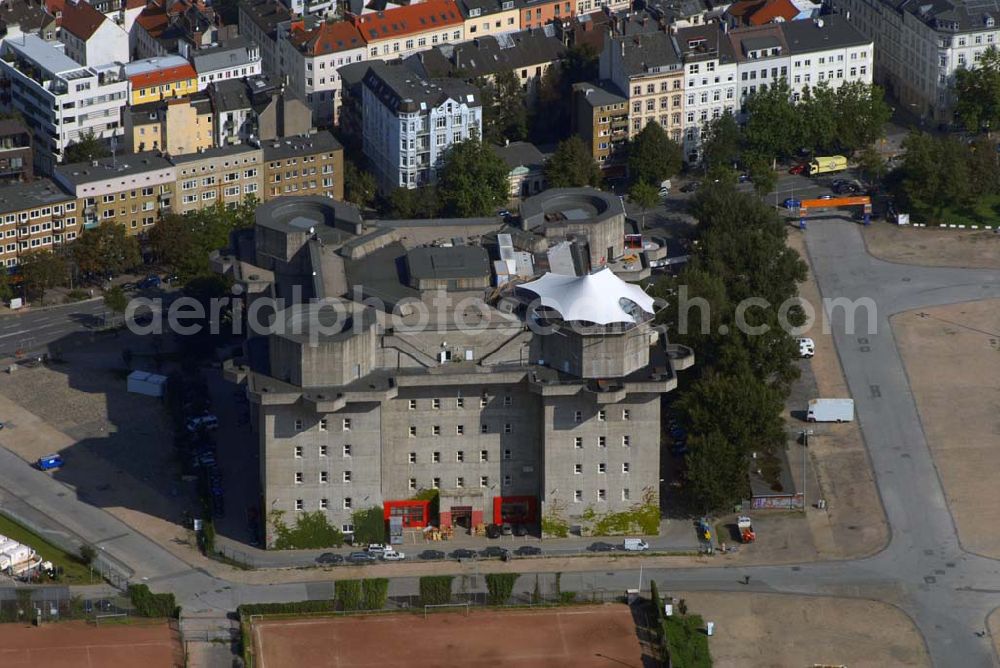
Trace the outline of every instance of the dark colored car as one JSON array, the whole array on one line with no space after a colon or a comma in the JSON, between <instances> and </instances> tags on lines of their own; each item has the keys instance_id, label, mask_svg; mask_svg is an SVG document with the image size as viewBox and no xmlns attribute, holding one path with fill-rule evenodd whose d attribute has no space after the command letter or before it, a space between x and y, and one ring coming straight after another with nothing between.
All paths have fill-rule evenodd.
<instances>
[{"instance_id":1,"label":"dark colored car","mask_svg":"<svg viewBox=\"0 0 1000 668\"><path fill-rule=\"evenodd\" d=\"M542 549L536 546L532 545L522 545L514 552L519 556L536 556L542 554Z\"/></svg>"},{"instance_id":2,"label":"dark colored car","mask_svg":"<svg viewBox=\"0 0 1000 668\"><path fill-rule=\"evenodd\" d=\"M506 548L495 546L490 546L480 551L479 556L483 558L504 558L505 554L509 559L510 551Z\"/></svg>"},{"instance_id":3,"label":"dark colored car","mask_svg":"<svg viewBox=\"0 0 1000 668\"><path fill-rule=\"evenodd\" d=\"M700 183L696 181L693 181L686 184L680 188L680 192L687 193L695 192L700 186Z\"/></svg>"},{"instance_id":4,"label":"dark colored car","mask_svg":"<svg viewBox=\"0 0 1000 668\"><path fill-rule=\"evenodd\" d=\"M363 564L374 563L377 559L376 555L366 552L362 552L352 552L347 558L348 561L354 564Z\"/></svg>"},{"instance_id":5,"label":"dark colored car","mask_svg":"<svg viewBox=\"0 0 1000 668\"><path fill-rule=\"evenodd\" d=\"M528 535L528 530L525 525L519 524L520 525L515 525L514 530L514 535L519 537L523 537Z\"/></svg>"},{"instance_id":6,"label":"dark colored car","mask_svg":"<svg viewBox=\"0 0 1000 668\"><path fill-rule=\"evenodd\" d=\"M783 202L783 206L787 209L795 209L801 207L801 200L794 198L788 198Z\"/></svg>"},{"instance_id":7,"label":"dark colored car","mask_svg":"<svg viewBox=\"0 0 1000 668\"><path fill-rule=\"evenodd\" d=\"M491 524L486 527L486 534L487 538L491 539L495 539L499 538L501 534L501 527L495 524Z\"/></svg>"},{"instance_id":8,"label":"dark colored car","mask_svg":"<svg viewBox=\"0 0 1000 668\"><path fill-rule=\"evenodd\" d=\"M475 551L471 549L460 548L453 551L449 556L454 559L473 559L478 555Z\"/></svg>"},{"instance_id":9,"label":"dark colored car","mask_svg":"<svg viewBox=\"0 0 1000 668\"><path fill-rule=\"evenodd\" d=\"M162 281L159 276L155 275L150 275L139 282L137 287L144 290L153 288L160 287Z\"/></svg>"},{"instance_id":10,"label":"dark colored car","mask_svg":"<svg viewBox=\"0 0 1000 668\"><path fill-rule=\"evenodd\" d=\"M594 543L587 547L587 550L593 552L612 552L616 550L616 546L603 542Z\"/></svg>"},{"instance_id":11,"label":"dark colored car","mask_svg":"<svg viewBox=\"0 0 1000 668\"><path fill-rule=\"evenodd\" d=\"M344 562L344 558L342 555L333 553L322 553L316 560L317 563L327 565L339 564Z\"/></svg>"},{"instance_id":12,"label":"dark colored car","mask_svg":"<svg viewBox=\"0 0 1000 668\"><path fill-rule=\"evenodd\" d=\"M435 550L425 550L417 555L419 559L426 560L440 560L445 558L445 553L441 551Z\"/></svg>"}]
</instances>

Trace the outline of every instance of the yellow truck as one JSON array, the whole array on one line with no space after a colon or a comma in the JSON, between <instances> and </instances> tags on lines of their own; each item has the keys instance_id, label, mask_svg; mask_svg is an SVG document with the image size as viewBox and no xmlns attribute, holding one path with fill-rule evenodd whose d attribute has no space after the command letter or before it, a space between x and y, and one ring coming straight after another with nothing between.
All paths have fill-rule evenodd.
<instances>
[{"instance_id":1,"label":"yellow truck","mask_svg":"<svg viewBox=\"0 0 1000 668\"><path fill-rule=\"evenodd\" d=\"M833 156L815 157L808 165L808 174L811 176L842 171L847 169L847 157L839 155Z\"/></svg>"}]
</instances>

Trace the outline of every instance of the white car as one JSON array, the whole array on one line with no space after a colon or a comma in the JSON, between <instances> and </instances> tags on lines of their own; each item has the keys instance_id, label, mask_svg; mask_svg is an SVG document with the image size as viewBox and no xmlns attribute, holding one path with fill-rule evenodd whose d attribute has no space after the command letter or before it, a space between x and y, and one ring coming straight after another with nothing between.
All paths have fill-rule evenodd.
<instances>
[{"instance_id":1,"label":"white car","mask_svg":"<svg viewBox=\"0 0 1000 668\"><path fill-rule=\"evenodd\" d=\"M799 347L799 353L801 358L812 358L815 353L815 342L810 338L798 338L796 341Z\"/></svg>"},{"instance_id":2,"label":"white car","mask_svg":"<svg viewBox=\"0 0 1000 668\"><path fill-rule=\"evenodd\" d=\"M368 553L378 555L382 555L387 551L387 547L383 544L369 544L366 549Z\"/></svg>"},{"instance_id":3,"label":"white car","mask_svg":"<svg viewBox=\"0 0 1000 668\"><path fill-rule=\"evenodd\" d=\"M401 561L405 559L405 553L395 551L391 546L384 551L382 555L382 559L386 561Z\"/></svg>"}]
</instances>

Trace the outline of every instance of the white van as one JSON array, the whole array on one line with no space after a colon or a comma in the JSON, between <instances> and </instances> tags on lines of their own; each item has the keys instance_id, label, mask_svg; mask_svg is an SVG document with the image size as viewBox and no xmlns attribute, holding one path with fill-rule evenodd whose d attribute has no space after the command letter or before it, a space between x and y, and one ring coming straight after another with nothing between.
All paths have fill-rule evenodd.
<instances>
[{"instance_id":1,"label":"white van","mask_svg":"<svg viewBox=\"0 0 1000 668\"><path fill-rule=\"evenodd\" d=\"M383 544L372 543L367 546L367 552L378 556L383 554L387 551L387 547Z\"/></svg>"},{"instance_id":2,"label":"white van","mask_svg":"<svg viewBox=\"0 0 1000 668\"><path fill-rule=\"evenodd\" d=\"M648 543L641 539L637 538L625 538L623 544L623 549L626 551L645 551L649 549Z\"/></svg>"},{"instance_id":3,"label":"white van","mask_svg":"<svg viewBox=\"0 0 1000 668\"><path fill-rule=\"evenodd\" d=\"M217 417L213 415L204 415L202 416L194 417L187 420L186 429L190 432L195 432L200 429L213 430L217 429L219 425L219 422Z\"/></svg>"}]
</instances>

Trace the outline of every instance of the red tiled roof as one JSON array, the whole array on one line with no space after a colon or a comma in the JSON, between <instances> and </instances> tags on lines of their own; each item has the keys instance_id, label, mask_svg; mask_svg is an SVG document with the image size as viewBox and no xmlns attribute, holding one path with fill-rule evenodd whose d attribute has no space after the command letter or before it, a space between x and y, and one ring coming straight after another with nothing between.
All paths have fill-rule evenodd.
<instances>
[{"instance_id":1,"label":"red tiled roof","mask_svg":"<svg viewBox=\"0 0 1000 668\"><path fill-rule=\"evenodd\" d=\"M45 8L48 13L57 19L57 25L61 25L62 17L62 13L64 10L66 4L66 0L45 0L44 3Z\"/></svg>"},{"instance_id":2,"label":"red tiled roof","mask_svg":"<svg viewBox=\"0 0 1000 668\"><path fill-rule=\"evenodd\" d=\"M365 41L369 42L439 29L455 25L463 25L463 18L454 0L427 0L429 1L360 16L352 15L348 19L356 25Z\"/></svg>"},{"instance_id":3,"label":"red tiled roof","mask_svg":"<svg viewBox=\"0 0 1000 668\"><path fill-rule=\"evenodd\" d=\"M164 84L190 79L195 79L197 75L193 67L189 64L185 64L143 73L132 76L130 79L133 89L138 89L158 86Z\"/></svg>"},{"instance_id":4,"label":"red tiled roof","mask_svg":"<svg viewBox=\"0 0 1000 668\"><path fill-rule=\"evenodd\" d=\"M339 21L331 23L325 22L311 30L305 30L301 23L294 26L289 38L293 45L301 51L310 55L323 55L365 46L366 41L355 25L348 21Z\"/></svg>"},{"instance_id":5,"label":"red tiled roof","mask_svg":"<svg viewBox=\"0 0 1000 668\"><path fill-rule=\"evenodd\" d=\"M133 9L143 7L147 4L147 0L125 0L125 9Z\"/></svg>"},{"instance_id":6,"label":"red tiled roof","mask_svg":"<svg viewBox=\"0 0 1000 668\"><path fill-rule=\"evenodd\" d=\"M759 26L773 22L779 18L786 21L792 20L800 13L790 0L740 0L729 7L727 12L730 16L741 19L742 24L752 26Z\"/></svg>"},{"instance_id":7,"label":"red tiled roof","mask_svg":"<svg viewBox=\"0 0 1000 668\"><path fill-rule=\"evenodd\" d=\"M167 14L163 7L154 3L147 6L136 18L135 22L141 26L148 33L154 37L158 36L167 26L169 22Z\"/></svg>"},{"instance_id":8,"label":"red tiled roof","mask_svg":"<svg viewBox=\"0 0 1000 668\"><path fill-rule=\"evenodd\" d=\"M65 2L62 11L61 27L82 40L89 40L101 25L108 19L94 7L84 0L78 0L75 4L71 2Z\"/></svg>"}]
</instances>

